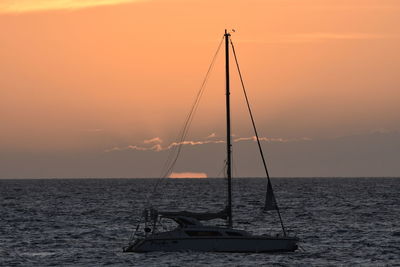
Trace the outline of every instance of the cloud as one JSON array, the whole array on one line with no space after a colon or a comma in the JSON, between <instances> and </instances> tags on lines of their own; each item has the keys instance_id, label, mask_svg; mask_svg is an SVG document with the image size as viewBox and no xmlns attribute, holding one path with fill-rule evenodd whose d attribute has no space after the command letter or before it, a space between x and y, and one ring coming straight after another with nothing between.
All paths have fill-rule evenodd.
<instances>
[{"instance_id":1,"label":"cloud","mask_svg":"<svg viewBox=\"0 0 400 267\"><path fill-rule=\"evenodd\" d=\"M136 146L137 145L128 145L130 146L122 147L113 147L109 149L107 149L103 152L123 151L126 150L131 150L144 151L149 150L148 148Z\"/></svg>"},{"instance_id":2,"label":"cloud","mask_svg":"<svg viewBox=\"0 0 400 267\"><path fill-rule=\"evenodd\" d=\"M154 138L142 141L146 144L150 144L154 143L155 144L159 144L163 142L161 138L157 137Z\"/></svg>"},{"instance_id":3,"label":"cloud","mask_svg":"<svg viewBox=\"0 0 400 267\"><path fill-rule=\"evenodd\" d=\"M378 10L388 10L392 11L400 8L400 5L396 5L394 4L390 5L384 4L375 5L367 4L360 4L356 5L352 4L346 4L342 5L338 4L340 5L314 5L309 7L312 8L321 9L325 9L334 10L332 9L355 10L367 9Z\"/></svg>"},{"instance_id":4,"label":"cloud","mask_svg":"<svg viewBox=\"0 0 400 267\"><path fill-rule=\"evenodd\" d=\"M233 142L248 141L252 140L256 140L255 137L239 137L241 138L237 138L233 139Z\"/></svg>"},{"instance_id":5,"label":"cloud","mask_svg":"<svg viewBox=\"0 0 400 267\"><path fill-rule=\"evenodd\" d=\"M202 172L172 172L169 176L169 178L206 178L208 177L206 173Z\"/></svg>"},{"instance_id":6,"label":"cloud","mask_svg":"<svg viewBox=\"0 0 400 267\"><path fill-rule=\"evenodd\" d=\"M375 39L384 39L391 38L395 37L393 35L379 34L357 33L330 33L316 32L318 33L296 34L284 36L285 39L289 41L302 42L310 42L330 40L352 40Z\"/></svg>"},{"instance_id":7,"label":"cloud","mask_svg":"<svg viewBox=\"0 0 400 267\"><path fill-rule=\"evenodd\" d=\"M19 13L39 11L50 10L78 9L98 6L113 5L128 3L137 2L142 0L2 0L0 3L0 13Z\"/></svg>"},{"instance_id":8,"label":"cloud","mask_svg":"<svg viewBox=\"0 0 400 267\"><path fill-rule=\"evenodd\" d=\"M281 35L272 36L270 39L264 40L255 40L257 39L249 40L240 40L241 42L258 43L310 43L332 41L361 40L394 39L400 38L395 34L383 34L361 33L342 33L320 32L315 32L313 33L301 33Z\"/></svg>"},{"instance_id":9,"label":"cloud","mask_svg":"<svg viewBox=\"0 0 400 267\"><path fill-rule=\"evenodd\" d=\"M159 144L157 144L153 146L149 149L151 150L156 151L162 151L163 149L161 145Z\"/></svg>"},{"instance_id":10,"label":"cloud","mask_svg":"<svg viewBox=\"0 0 400 267\"><path fill-rule=\"evenodd\" d=\"M400 177L400 132L392 131L388 133L366 133L357 135L326 139L318 139L304 142L264 143L271 176L278 177L378 177L386 176ZM46 151L36 151L22 154L18 151L9 151L2 149L0 153L0 178L81 178L85 177L108 178L129 178L160 177L160 171L164 166L166 154L156 152L146 153L139 151L129 151L130 153L105 153L99 154L95 151L82 151L78 153L74 151L54 151L50 153ZM225 151L216 145L210 145L201 150L194 147L188 147L175 168L176 173L192 172L206 173L208 177L220 177L225 158ZM252 141L237 142L240 146L240 153L234 153L235 161L236 177L260 177L264 175L264 170L261 162L257 157Z\"/></svg>"},{"instance_id":11,"label":"cloud","mask_svg":"<svg viewBox=\"0 0 400 267\"><path fill-rule=\"evenodd\" d=\"M394 132L388 129L384 128L376 128L378 129L374 129L369 132L372 134L377 134L375 133L382 134L395 133L397 132Z\"/></svg>"},{"instance_id":12,"label":"cloud","mask_svg":"<svg viewBox=\"0 0 400 267\"><path fill-rule=\"evenodd\" d=\"M0 13L19 13L40 11L47 10L54 10L77 9L99 6L113 5L136 2L143 1L147 0L0 0ZM343 5L337 5L316 4L309 6L310 8L333 9L374 9L372 10L381 9L392 10L400 8L400 5L386 5L382 4L376 5L351 5L347 4ZM293 4L290 6L297 8L298 5ZM304 8L304 3L300 5Z\"/></svg>"},{"instance_id":13,"label":"cloud","mask_svg":"<svg viewBox=\"0 0 400 267\"><path fill-rule=\"evenodd\" d=\"M211 140L207 141L192 141L174 142L169 145L165 147L162 147L162 145L158 143L153 145L154 146L146 147L134 145L130 145L123 147L115 147L108 149L104 150L104 152L124 151L128 150L145 151L161 151L168 150L174 147L181 145L187 145L194 146L207 144L214 143L214 144L221 143L225 143L225 141L221 140ZM151 142L147 142L146 144L151 144Z\"/></svg>"},{"instance_id":14,"label":"cloud","mask_svg":"<svg viewBox=\"0 0 400 267\"><path fill-rule=\"evenodd\" d=\"M216 140L196 141L192 141L174 142L165 147L161 146L162 140L158 137L150 139L144 141L145 144L155 144L152 146L146 147L134 145L129 145L125 147L115 147L108 149L104 150L104 152L123 151L127 150L146 151L158 151L156 152L162 151L169 150L177 146L182 145L196 146L208 144L214 144L227 143L223 140ZM306 137L300 138L293 138L289 139L281 138L276 138L260 137L259 139L260 141L269 142L281 143L292 142L307 141L311 141L311 139ZM253 142L257 141L255 136L250 137L245 137L233 138L233 142L253 141Z\"/></svg>"},{"instance_id":15,"label":"cloud","mask_svg":"<svg viewBox=\"0 0 400 267\"><path fill-rule=\"evenodd\" d=\"M174 147L174 146L183 145L189 145L194 146L208 144L215 143L213 144L224 143L226 142L222 140L209 140L207 141L191 141L175 142L171 143L166 149L170 149Z\"/></svg>"},{"instance_id":16,"label":"cloud","mask_svg":"<svg viewBox=\"0 0 400 267\"><path fill-rule=\"evenodd\" d=\"M130 145L123 147L113 147L109 149L104 150L104 152L124 151L128 150L145 151L160 151L165 150L160 144L156 144L150 147L145 147L134 145Z\"/></svg>"},{"instance_id":17,"label":"cloud","mask_svg":"<svg viewBox=\"0 0 400 267\"><path fill-rule=\"evenodd\" d=\"M289 142L306 141L310 141L311 139L307 137L299 138L292 138L288 139L282 138L276 138L260 137L259 139L260 141L273 142L284 143ZM253 137L242 137L233 139L233 142L250 141L256 141L256 136L251 136Z\"/></svg>"},{"instance_id":18,"label":"cloud","mask_svg":"<svg viewBox=\"0 0 400 267\"><path fill-rule=\"evenodd\" d=\"M210 134L205 138L215 138L216 137L216 133L212 133Z\"/></svg>"}]
</instances>

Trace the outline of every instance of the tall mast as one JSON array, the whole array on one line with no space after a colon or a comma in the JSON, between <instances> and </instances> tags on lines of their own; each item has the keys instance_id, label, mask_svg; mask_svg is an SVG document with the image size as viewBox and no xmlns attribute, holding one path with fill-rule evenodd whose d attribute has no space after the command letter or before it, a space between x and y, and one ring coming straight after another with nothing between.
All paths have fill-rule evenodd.
<instances>
[{"instance_id":1,"label":"tall mast","mask_svg":"<svg viewBox=\"0 0 400 267\"><path fill-rule=\"evenodd\" d=\"M231 182L232 178L231 157L231 136L230 113L230 89L229 66L229 39L230 35L225 28L225 35L224 33L225 41L225 48L226 70L226 117L227 125L226 129L227 133L226 141L227 145L227 168L228 190L228 204L227 208L228 216L228 223L229 227L232 227L232 191Z\"/></svg>"}]
</instances>

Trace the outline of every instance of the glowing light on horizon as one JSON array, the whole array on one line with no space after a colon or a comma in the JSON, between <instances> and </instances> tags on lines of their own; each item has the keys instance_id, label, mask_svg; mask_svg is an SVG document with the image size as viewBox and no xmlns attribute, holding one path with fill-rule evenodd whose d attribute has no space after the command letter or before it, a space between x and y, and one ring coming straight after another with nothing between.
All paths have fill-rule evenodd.
<instances>
[{"instance_id":1,"label":"glowing light on horizon","mask_svg":"<svg viewBox=\"0 0 400 267\"><path fill-rule=\"evenodd\" d=\"M208 177L206 173L188 172L176 173L178 172L172 172L169 177L170 178L206 178Z\"/></svg>"},{"instance_id":2,"label":"glowing light on horizon","mask_svg":"<svg viewBox=\"0 0 400 267\"><path fill-rule=\"evenodd\" d=\"M144 0L4 0L0 2L0 13L19 13L39 11L52 10L77 9L100 6L113 5L143 1Z\"/></svg>"}]
</instances>

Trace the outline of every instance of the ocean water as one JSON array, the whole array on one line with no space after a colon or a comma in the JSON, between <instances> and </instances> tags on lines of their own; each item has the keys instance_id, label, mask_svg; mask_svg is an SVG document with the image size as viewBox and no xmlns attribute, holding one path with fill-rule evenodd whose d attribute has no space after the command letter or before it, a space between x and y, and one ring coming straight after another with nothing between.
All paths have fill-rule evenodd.
<instances>
[{"instance_id":1,"label":"ocean water","mask_svg":"<svg viewBox=\"0 0 400 267\"><path fill-rule=\"evenodd\" d=\"M0 180L0 200L1 206L0 229L0 266L99 266L103 265L128 266L253 266L257 265L302 266L351 266L355 265L370 266L400 266L400 179L392 178L278 178L272 180L278 203L287 229L301 239L301 249L293 253L254 254L212 253L187 252L171 253L160 252L139 254L122 252L122 247L126 246L130 235L136 224L147 195L153 188L156 179L66 179ZM158 193L152 196L152 203L161 209L186 209L198 211L217 210L223 207L226 192L224 179L168 179L160 184ZM265 179L234 179L234 215L235 227L251 231L258 234L279 232L279 224L275 211L264 213L260 210L264 201L266 185Z\"/></svg>"}]
</instances>

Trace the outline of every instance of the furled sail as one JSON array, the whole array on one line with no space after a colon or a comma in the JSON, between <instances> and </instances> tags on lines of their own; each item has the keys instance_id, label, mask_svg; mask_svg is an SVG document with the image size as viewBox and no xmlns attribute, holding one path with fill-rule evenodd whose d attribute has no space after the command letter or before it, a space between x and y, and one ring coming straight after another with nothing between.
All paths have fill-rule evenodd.
<instances>
[{"instance_id":1,"label":"furled sail","mask_svg":"<svg viewBox=\"0 0 400 267\"><path fill-rule=\"evenodd\" d=\"M268 180L267 190L266 194L266 198L265 202L264 211L273 210L277 210L277 205L273 191L272 186L270 181Z\"/></svg>"},{"instance_id":2,"label":"furled sail","mask_svg":"<svg viewBox=\"0 0 400 267\"><path fill-rule=\"evenodd\" d=\"M222 211L214 213L209 212L201 213L192 212L186 211L180 211L174 212L162 211L158 212L158 214L164 217L170 218L174 218L179 216L188 217L196 219L200 221L203 220L222 219L226 219L228 214L226 209L222 210Z\"/></svg>"}]
</instances>

